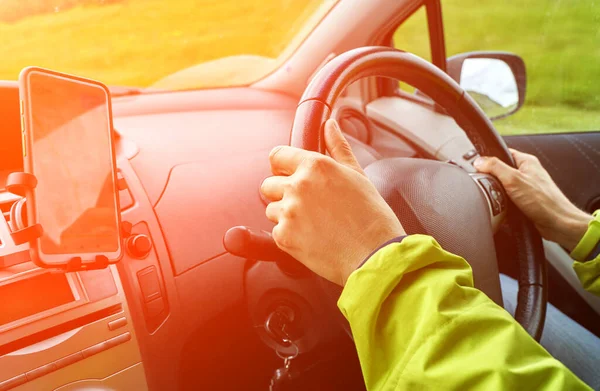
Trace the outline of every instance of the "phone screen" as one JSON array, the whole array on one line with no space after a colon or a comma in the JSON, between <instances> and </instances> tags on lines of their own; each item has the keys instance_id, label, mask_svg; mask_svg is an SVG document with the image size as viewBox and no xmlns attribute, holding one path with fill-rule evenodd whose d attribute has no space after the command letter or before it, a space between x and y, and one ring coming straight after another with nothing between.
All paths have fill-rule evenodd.
<instances>
[{"instance_id":1,"label":"phone screen","mask_svg":"<svg viewBox=\"0 0 600 391\"><path fill-rule=\"evenodd\" d=\"M40 240L40 251L46 254L72 254L113 252L118 250L119 244L116 192L114 177L108 97L105 90L99 86L35 71L28 75L31 152L30 161L38 182L35 192L37 222L42 225L44 232Z\"/></svg>"}]
</instances>

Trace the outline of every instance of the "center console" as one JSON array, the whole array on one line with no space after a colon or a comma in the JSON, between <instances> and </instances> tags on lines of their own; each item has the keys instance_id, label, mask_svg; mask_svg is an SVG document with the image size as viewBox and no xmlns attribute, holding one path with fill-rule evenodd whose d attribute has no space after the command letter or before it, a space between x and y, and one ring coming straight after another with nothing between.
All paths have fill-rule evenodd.
<instances>
[{"instance_id":1,"label":"center console","mask_svg":"<svg viewBox=\"0 0 600 391\"><path fill-rule=\"evenodd\" d=\"M2 133L0 179L0 235L0 275L0 390L82 390L87 389L144 390L148 388L136 335L121 280L115 265L99 270L68 272L39 268L29 260L28 244L22 244L9 251L6 236L10 208L19 199L2 189L8 173L22 169L18 90L16 83L0 82L0 105Z\"/></svg>"},{"instance_id":2,"label":"center console","mask_svg":"<svg viewBox=\"0 0 600 391\"><path fill-rule=\"evenodd\" d=\"M18 389L23 390L59 389L72 383L79 384L112 385L109 387L120 389L146 389L144 373L134 331L121 285L114 266L101 270L69 273L55 272L37 268L30 262L0 270L0 372L0 390Z\"/></svg>"}]
</instances>

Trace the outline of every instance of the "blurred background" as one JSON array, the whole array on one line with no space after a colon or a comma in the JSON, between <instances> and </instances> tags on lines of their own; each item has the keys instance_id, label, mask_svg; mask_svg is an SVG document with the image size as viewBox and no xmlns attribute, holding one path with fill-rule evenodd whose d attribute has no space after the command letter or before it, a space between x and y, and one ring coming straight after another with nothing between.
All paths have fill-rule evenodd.
<instances>
[{"instance_id":1,"label":"blurred background","mask_svg":"<svg viewBox=\"0 0 600 391\"><path fill-rule=\"evenodd\" d=\"M326 0L176 0L0 0L0 79L16 80L21 69L31 64L97 79L109 85L178 89L246 84L261 78L279 64L291 42L309 33L315 23L307 23ZM517 114L495 122L502 134L600 130L600 5L590 0L442 0L448 55L477 50L502 50L516 53L525 60L528 73L527 103ZM429 59L427 23L424 10L420 10L399 27L394 37L395 46ZM167 76L198 64L207 64L204 80L200 83L171 83ZM222 59L242 55L236 59L246 65L245 75L224 71Z\"/></svg>"}]
</instances>

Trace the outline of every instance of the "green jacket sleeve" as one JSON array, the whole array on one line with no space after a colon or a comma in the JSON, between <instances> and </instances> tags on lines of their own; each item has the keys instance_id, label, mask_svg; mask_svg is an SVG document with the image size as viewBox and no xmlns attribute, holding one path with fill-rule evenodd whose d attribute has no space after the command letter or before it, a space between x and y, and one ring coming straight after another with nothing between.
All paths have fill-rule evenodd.
<instances>
[{"instance_id":1,"label":"green jacket sleeve","mask_svg":"<svg viewBox=\"0 0 600 391\"><path fill-rule=\"evenodd\" d=\"M431 236L413 235L405 238L401 243L391 244L377 251L362 267L351 274L337 304L350 324L366 384L368 390L511 390L515 389L556 390L585 390L590 389L563 365L552 357L505 311L480 291L474 288L471 268L465 260L442 249Z\"/></svg>"},{"instance_id":2,"label":"green jacket sleeve","mask_svg":"<svg viewBox=\"0 0 600 391\"><path fill-rule=\"evenodd\" d=\"M573 267L584 289L596 295L600 296L600 255L597 250L600 233L600 209L593 213L593 217L589 224L588 229L575 248L570 254L575 260Z\"/></svg>"},{"instance_id":3,"label":"green jacket sleeve","mask_svg":"<svg viewBox=\"0 0 600 391\"><path fill-rule=\"evenodd\" d=\"M600 296L600 255L594 259L590 261L586 262L582 262L574 261L573 268L579 279L582 284L583 288L592 293L596 295Z\"/></svg>"}]
</instances>

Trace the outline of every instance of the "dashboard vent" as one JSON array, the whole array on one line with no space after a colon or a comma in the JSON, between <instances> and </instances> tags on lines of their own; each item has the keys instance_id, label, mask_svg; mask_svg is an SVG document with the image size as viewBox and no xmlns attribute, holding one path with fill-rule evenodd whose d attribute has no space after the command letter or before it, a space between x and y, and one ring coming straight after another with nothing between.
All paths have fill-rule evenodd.
<instances>
[{"instance_id":1,"label":"dashboard vent","mask_svg":"<svg viewBox=\"0 0 600 391\"><path fill-rule=\"evenodd\" d=\"M13 204L17 202L21 197L12 194L7 192L0 192L0 211L4 217L6 221L10 224L10 210ZM2 240L0 237L0 244Z\"/></svg>"},{"instance_id":2,"label":"dashboard vent","mask_svg":"<svg viewBox=\"0 0 600 391\"><path fill-rule=\"evenodd\" d=\"M18 252L10 253L0 256L0 269L23 263L30 261L29 253L27 249L24 250L19 250ZM12 206L22 198L7 192L0 192L0 212L3 216L7 223L10 225L10 211ZM0 247L2 244L2 238L0 238Z\"/></svg>"}]
</instances>

